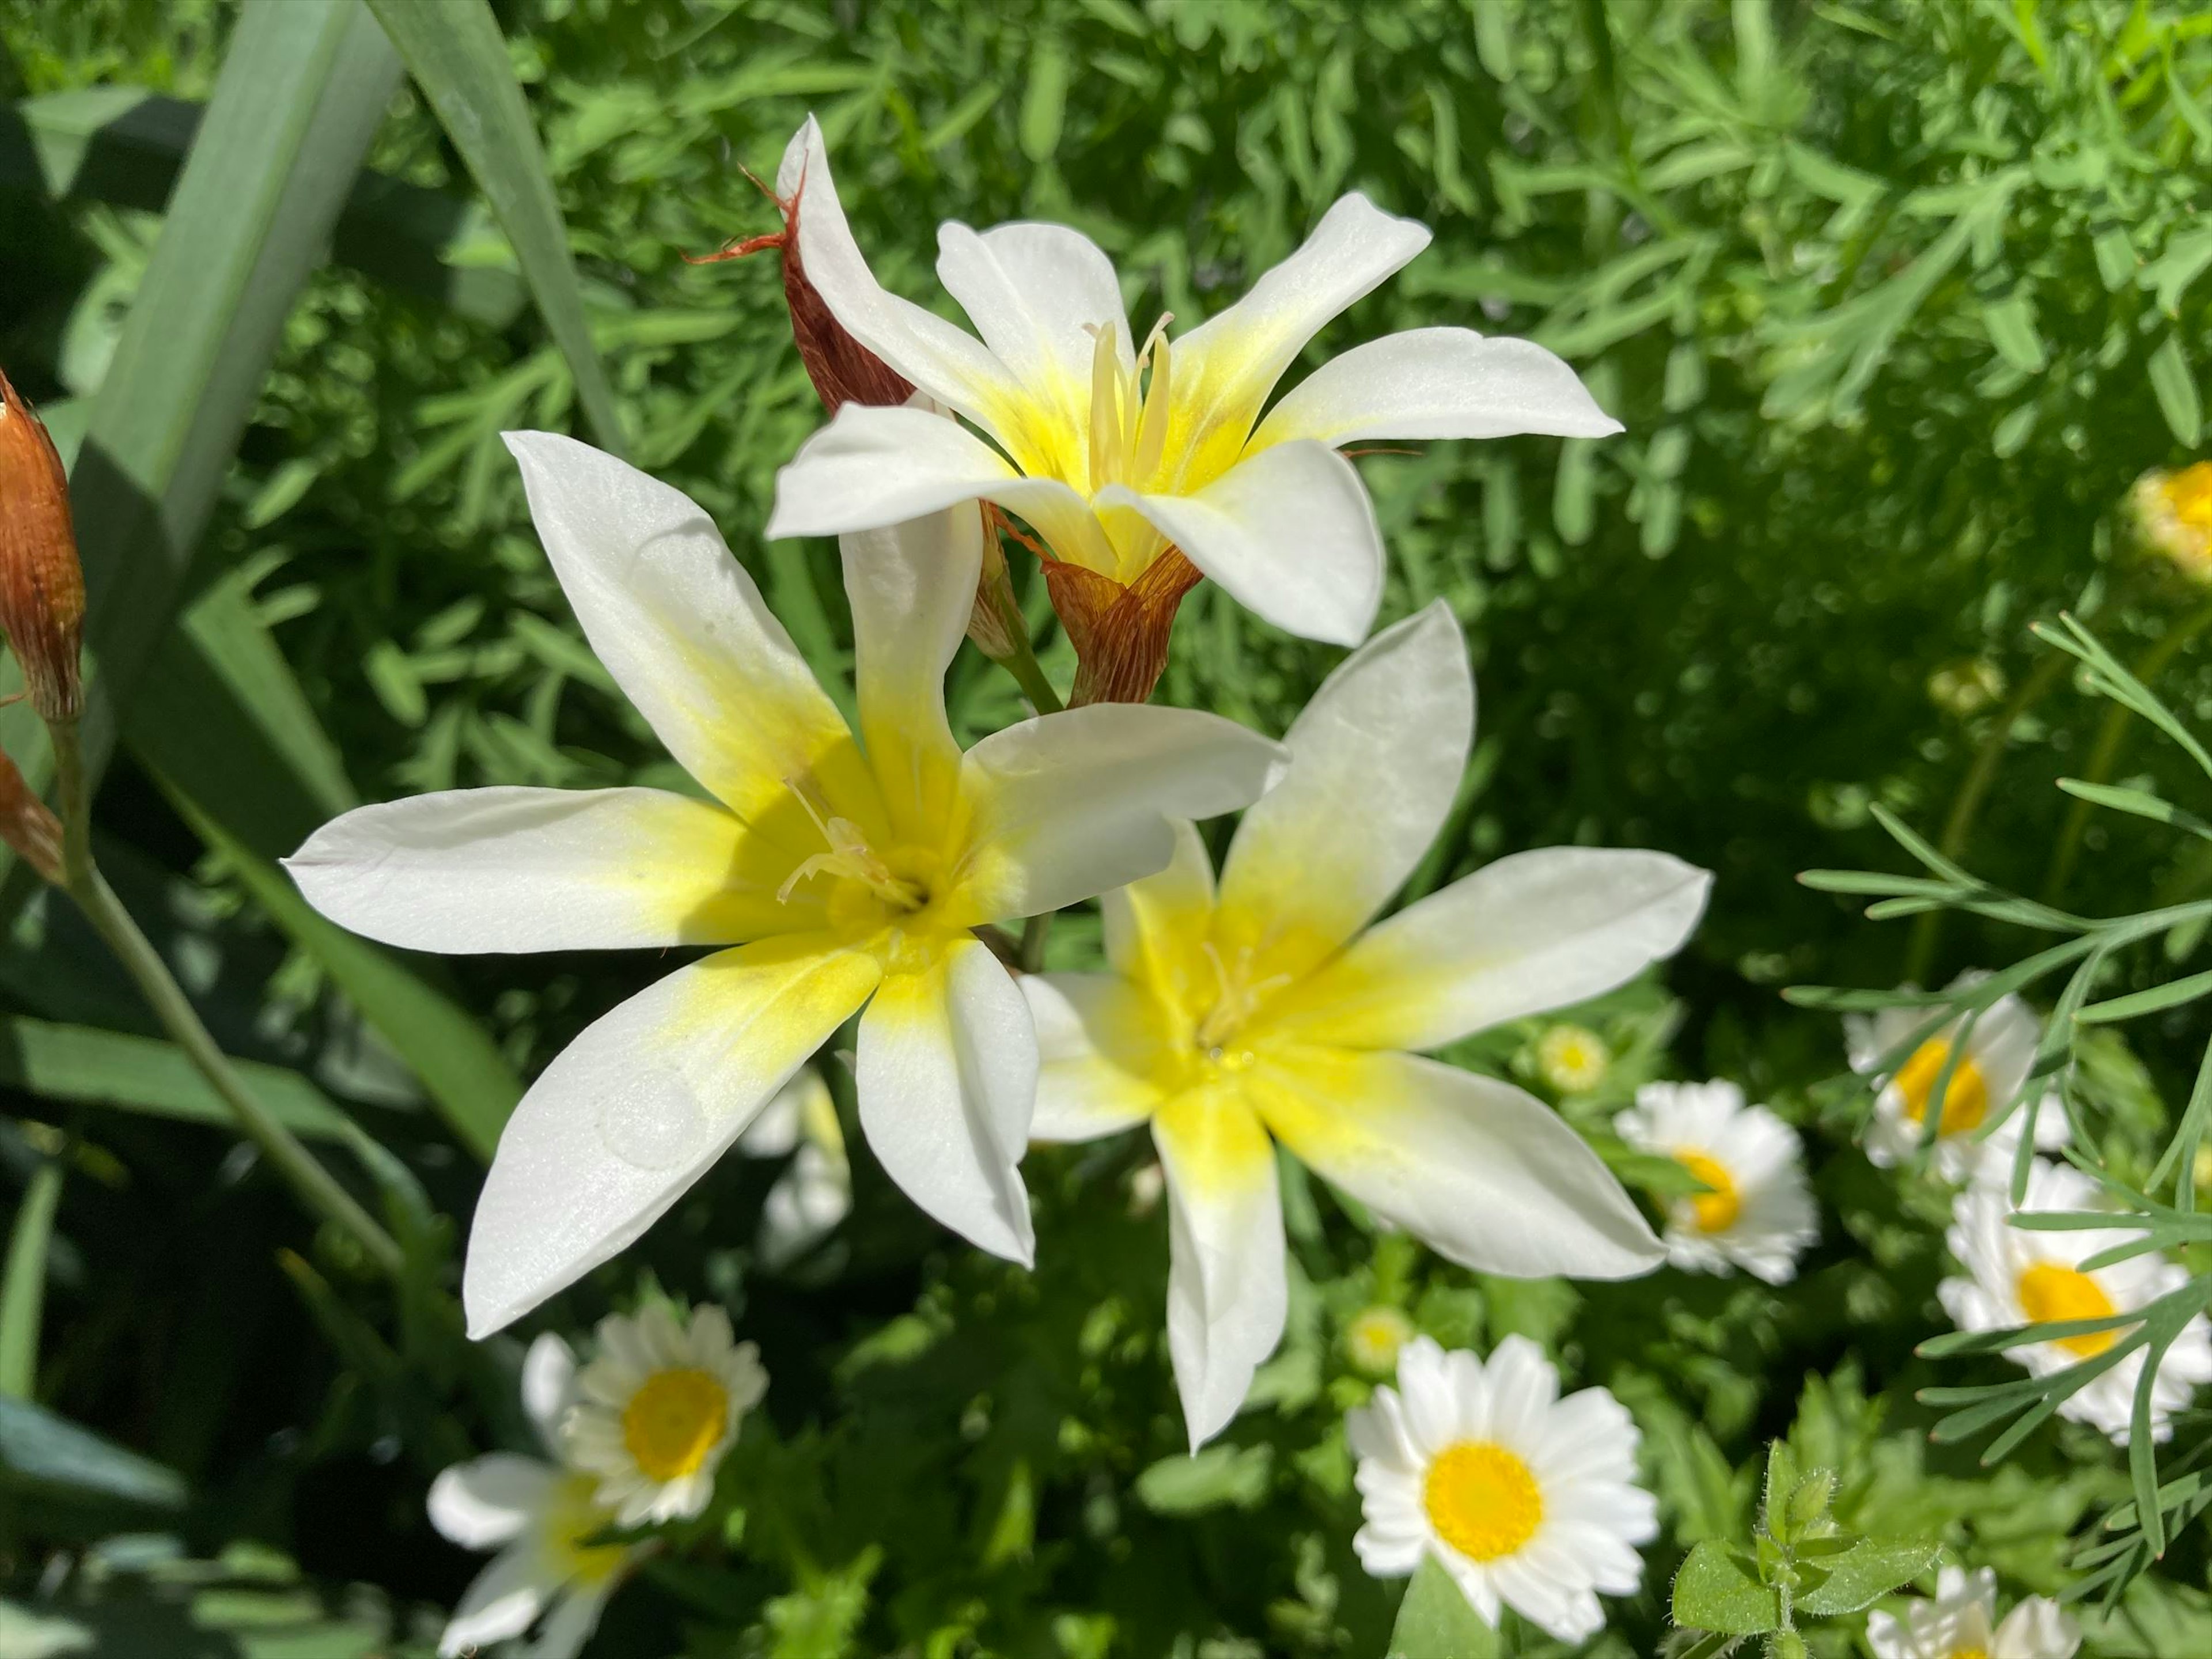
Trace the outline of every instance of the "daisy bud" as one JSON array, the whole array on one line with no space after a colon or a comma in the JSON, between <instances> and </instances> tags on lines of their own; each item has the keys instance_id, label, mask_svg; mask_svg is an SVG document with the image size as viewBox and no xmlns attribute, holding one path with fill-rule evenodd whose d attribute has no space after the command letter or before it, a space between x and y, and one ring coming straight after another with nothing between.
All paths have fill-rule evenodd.
<instances>
[{"instance_id":1,"label":"daisy bud","mask_svg":"<svg viewBox=\"0 0 2212 1659\"><path fill-rule=\"evenodd\" d=\"M2130 492L2130 505L2136 533L2145 549L2170 562L2179 574L2197 583L2212 583L2212 461L2200 461L2172 473L2156 469L2143 475Z\"/></svg>"},{"instance_id":2,"label":"daisy bud","mask_svg":"<svg viewBox=\"0 0 2212 1659\"><path fill-rule=\"evenodd\" d=\"M79 658L85 606L84 584L73 532L64 468L46 428L27 404L0 373L0 626L19 659L33 706L49 724L76 720L82 707Z\"/></svg>"},{"instance_id":3,"label":"daisy bud","mask_svg":"<svg viewBox=\"0 0 2212 1659\"><path fill-rule=\"evenodd\" d=\"M1395 1371L1401 1347L1417 1334L1411 1320L1399 1309L1377 1304L1362 1310L1347 1322L1341 1334L1344 1351L1356 1370L1369 1376L1388 1376Z\"/></svg>"},{"instance_id":4,"label":"daisy bud","mask_svg":"<svg viewBox=\"0 0 2212 1659\"><path fill-rule=\"evenodd\" d=\"M61 853L62 830L58 820L27 785L12 760L0 750L0 839L48 882L59 885L64 878Z\"/></svg>"},{"instance_id":5,"label":"daisy bud","mask_svg":"<svg viewBox=\"0 0 2212 1659\"><path fill-rule=\"evenodd\" d=\"M1537 1050L1538 1071L1547 1085L1562 1095L1587 1093L1601 1085L1610 1067L1611 1054L1604 1041L1595 1033L1579 1024L1563 1023L1547 1028L1539 1042Z\"/></svg>"}]
</instances>

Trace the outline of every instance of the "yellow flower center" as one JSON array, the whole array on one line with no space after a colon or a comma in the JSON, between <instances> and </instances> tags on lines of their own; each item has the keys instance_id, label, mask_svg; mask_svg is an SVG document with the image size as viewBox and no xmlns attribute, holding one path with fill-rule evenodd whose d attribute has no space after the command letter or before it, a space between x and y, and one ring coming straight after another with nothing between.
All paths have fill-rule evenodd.
<instances>
[{"instance_id":1,"label":"yellow flower center","mask_svg":"<svg viewBox=\"0 0 2212 1659\"><path fill-rule=\"evenodd\" d=\"M1544 1515L1540 1490L1527 1463L1516 1454L1492 1442L1462 1442L1449 1447L1431 1462L1424 1482L1423 1505L1439 1536L1463 1557L1486 1563L1516 1553L1534 1535Z\"/></svg>"},{"instance_id":2,"label":"yellow flower center","mask_svg":"<svg viewBox=\"0 0 2212 1659\"><path fill-rule=\"evenodd\" d=\"M1987 1650L1978 1644L1955 1648L1950 1650L1946 1659L1990 1659Z\"/></svg>"},{"instance_id":3,"label":"yellow flower center","mask_svg":"<svg viewBox=\"0 0 2212 1659\"><path fill-rule=\"evenodd\" d=\"M684 1368L658 1371L650 1376L625 1406L621 1419L625 1445L641 1469L654 1481L664 1482L696 1474L727 1431L729 1397L720 1380L702 1369Z\"/></svg>"},{"instance_id":4,"label":"yellow flower center","mask_svg":"<svg viewBox=\"0 0 2212 1659\"><path fill-rule=\"evenodd\" d=\"M2183 526L2199 533L2212 535L2212 462L2197 462L2166 478L2158 487L2165 506Z\"/></svg>"},{"instance_id":5,"label":"yellow flower center","mask_svg":"<svg viewBox=\"0 0 2212 1659\"><path fill-rule=\"evenodd\" d=\"M878 904L899 912L920 909L928 899L927 885L896 870L872 848L862 830L849 820L830 813L805 783L795 778L785 781L828 845L828 850L809 856L792 870L775 895L780 903L788 903L795 889L816 875L827 875L839 882L854 884Z\"/></svg>"},{"instance_id":6,"label":"yellow flower center","mask_svg":"<svg viewBox=\"0 0 2212 1659\"><path fill-rule=\"evenodd\" d=\"M1984 1121L1990 1103L1985 1079L1972 1058L1962 1055L1958 1060L1946 1088L1936 1133L1941 1136L1971 1132ZM1931 1094L1951 1053L1951 1043L1939 1036L1922 1043L1897 1073L1894 1081L1904 1098L1907 1117L1915 1123L1925 1122Z\"/></svg>"},{"instance_id":7,"label":"yellow flower center","mask_svg":"<svg viewBox=\"0 0 2212 1659\"><path fill-rule=\"evenodd\" d=\"M2092 1277L2075 1269L2054 1263L2038 1262L2021 1273L2016 1292L2025 1316L2033 1324L2107 1317L2118 1311L2110 1298ZM2106 1330L2059 1339L2057 1345L2081 1358L2093 1358L2112 1346L2118 1333Z\"/></svg>"},{"instance_id":8,"label":"yellow flower center","mask_svg":"<svg viewBox=\"0 0 2212 1659\"><path fill-rule=\"evenodd\" d=\"M1706 1154L1692 1151L1677 1151L1674 1155L1676 1162L1711 1190L1691 1196L1690 1201L1698 1230L1709 1235L1724 1231L1735 1224L1742 1212L1740 1192L1727 1169Z\"/></svg>"},{"instance_id":9,"label":"yellow flower center","mask_svg":"<svg viewBox=\"0 0 2212 1659\"><path fill-rule=\"evenodd\" d=\"M1115 483L1144 489L1159 471L1168 434L1171 380L1171 353L1165 330L1172 314L1161 316L1126 372L1119 362L1120 327L1115 322L1091 327L1094 340L1089 450L1091 492ZM1149 366L1149 385L1142 384Z\"/></svg>"},{"instance_id":10,"label":"yellow flower center","mask_svg":"<svg viewBox=\"0 0 2212 1659\"><path fill-rule=\"evenodd\" d=\"M1249 1063L1250 1056L1234 1047L1235 1042L1269 995L1292 981L1293 976L1285 973L1255 978L1253 951L1249 946L1240 948L1233 963L1225 961L1218 945L1209 939L1201 946L1216 977L1216 998L1194 1025L1194 1042L1210 1060L1235 1071Z\"/></svg>"},{"instance_id":11,"label":"yellow flower center","mask_svg":"<svg viewBox=\"0 0 2212 1659\"><path fill-rule=\"evenodd\" d=\"M1602 1040L1593 1032L1578 1025L1562 1024L1551 1027L1540 1041L1537 1052L1538 1066L1547 1083L1561 1093L1585 1093L1602 1082L1609 1067L1610 1054Z\"/></svg>"}]
</instances>

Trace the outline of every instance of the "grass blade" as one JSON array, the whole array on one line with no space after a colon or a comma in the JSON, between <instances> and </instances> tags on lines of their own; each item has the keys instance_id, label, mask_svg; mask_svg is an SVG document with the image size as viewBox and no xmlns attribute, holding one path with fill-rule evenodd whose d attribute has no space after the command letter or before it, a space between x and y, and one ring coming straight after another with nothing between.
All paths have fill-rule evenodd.
<instances>
[{"instance_id":1,"label":"grass blade","mask_svg":"<svg viewBox=\"0 0 2212 1659\"><path fill-rule=\"evenodd\" d=\"M63 1166L58 1159L48 1158L32 1175L11 1228L4 1272L0 1273L0 1395L20 1399L33 1398L42 1320L48 1251L62 1187Z\"/></svg>"},{"instance_id":2,"label":"grass blade","mask_svg":"<svg viewBox=\"0 0 2212 1659\"><path fill-rule=\"evenodd\" d=\"M50 1100L118 1109L235 1130L237 1120L180 1049L164 1039L20 1017L0 1018L0 1082ZM305 1137L344 1139L347 1121L342 1112L307 1078L284 1066L234 1060L234 1067L258 1100L286 1127Z\"/></svg>"}]
</instances>

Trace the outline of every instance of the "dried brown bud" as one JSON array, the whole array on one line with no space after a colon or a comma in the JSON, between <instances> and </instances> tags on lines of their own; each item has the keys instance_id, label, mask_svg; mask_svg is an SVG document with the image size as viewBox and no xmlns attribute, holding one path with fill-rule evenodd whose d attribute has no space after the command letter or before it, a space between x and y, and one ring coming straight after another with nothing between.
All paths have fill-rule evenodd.
<instances>
[{"instance_id":1,"label":"dried brown bud","mask_svg":"<svg viewBox=\"0 0 2212 1659\"><path fill-rule=\"evenodd\" d=\"M1048 556L1042 561L1053 605L1077 653L1079 665L1070 707L1103 702L1144 702L1149 698L1164 667L1172 624L1182 599L1203 577L1178 549L1170 546L1127 586L1086 568Z\"/></svg>"},{"instance_id":2,"label":"dried brown bud","mask_svg":"<svg viewBox=\"0 0 2212 1659\"><path fill-rule=\"evenodd\" d=\"M13 761L0 750L0 839L46 881L58 885L63 883L62 829L58 818L27 786Z\"/></svg>"},{"instance_id":3,"label":"dried brown bud","mask_svg":"<svg viewBox=\"0 0 2212 1659\"><path fill-rule=\"evenodd\" d=\"M983 557L967 635L984 655L1001 664L1014 657L1023 645L1015 630L1024 626L1000 539L1001 514L992 503L982 503Z\"/></svg>"},{"instance_id":4,"label":"dried brown bud","mask_svg":"<svg viewBox=\"0 0 2212 1659\"><path fill-rule=\"evenodd\" d=\"M72 527L65 471L46 429L30 406L0 373L0 623L21 665L31 702L49 724L76 720L82 709L80 657L86 594Z\"/></svg>"}]
</instances>

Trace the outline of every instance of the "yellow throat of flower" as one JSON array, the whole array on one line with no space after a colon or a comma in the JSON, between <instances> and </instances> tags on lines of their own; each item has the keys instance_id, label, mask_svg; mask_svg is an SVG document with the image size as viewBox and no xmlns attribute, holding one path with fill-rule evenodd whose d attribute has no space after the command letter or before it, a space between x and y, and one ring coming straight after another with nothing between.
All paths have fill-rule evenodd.
<instances>
[{"instance_id":1,"label":"yellow throat of flower","mask_svg":"<svg viewBox=\"0 0 2212 1659\"><path fill-rule=\"evenodd\" d=\"M1990 1659L1987 1650L1980 1645L1972 1645L1951 1649L1944 1659Z\"/></svg>"},{"instance_id":2,"label":"yellow throat of flower","mask_svg":"<svg viewBox=\"0 0 2212 1659\"><path fill-rule=\"evenodd\" d=\"M712 1374L694 1367L655 1371L634 1394L621 1414L624 1445L642 1472L655 1482L665 1482L696 1474L720 1443L728 1427L729 1397L722 1383Z\"/></svg>"},{"instance_id":3,"label":"yellow throat of flower","mask_svg":"<svg viewBox=\"0 0 2212 1659\"><path fill-rule=\"evenodd\" d=\"M1990 1104L1986 1079L1971 1055L1961 1055L1954 1066L1945 1092L1936 1133L1948 1136L1969 1132L1982 1124ZM1904 1099L1906 1115L1914 1124L1925 1122L1932 1093L1952 1050L1949 1042L1939 1037L1923 1042L1896 1074L1894 1082Z\"/></svg>"},{"instance_id":4,"label":"yellow throat of flower","mask_svg":"<svg viewBox=\"0 0 2212 1659\"><path fill-rule=\"evenodd\" d=\"M1677 1151L1674 1155L1676 1162L1711 1190L1692 1195L1689 1200L1698 1231L1707 1234L1723 1232L1735 1224L1741 1212L1741 1195L1728 1169L1705 1153L1693 1151Z\"/></svg>"},{"instance_id":5,"label":"yellow throat of flower","mask_svg":"<svg viewBox=\"0 0 2212 1659\"><path fill-rule=\"evenodd\" d=\"M1492 1442L1462 1442L1448 1448L1431 1463L1424 1482L1423 1506L1437 1534L1455 1551L1472 1560L1486 1563L1516 1553L1535 1534L1545 1511L1540 1486L1525 1461L1508 1449Z\"/></svg>"},{"instance_id":6,"label":"yellow throat of flower","mask_svg":"<svg viewBox=\"0 0 2212 1659\"><path fill-rule=\"evenodd\" d=\"M2015 1290L2024 1315L2030 1322L2041 1323L2108 1317L2118 1310L2100 1285L2086 1273L2057 1263L2038 1262L2021 1273ZM2081 1358L2093 1358L2112 1347L2118 1333L2106 1330L2059 1339L2056 1345Z\"/></svg>"},{"instance_id":7,"label":"yellow throat of flower","mask_svg":"<svg viewBox=\"0 0 2212 1659\"><path fill-rule=\"evenodd\" d=\"M1233 961L1225 957L1218 945L1209 939L1201 945L1215 978L1213 1000L1194 1023L1192 1041L1208 1063L1237 1071L1249 1064L1251 1056L1240 1042L1262 1005L1272 994L1291 982L1292 975L1285 973L1262 976L1255 974L1255 953L1249 946L1240 947Z\"/></svg>"}]
</instances>

